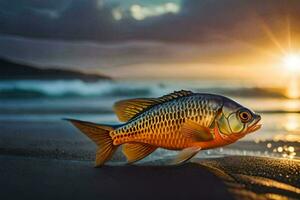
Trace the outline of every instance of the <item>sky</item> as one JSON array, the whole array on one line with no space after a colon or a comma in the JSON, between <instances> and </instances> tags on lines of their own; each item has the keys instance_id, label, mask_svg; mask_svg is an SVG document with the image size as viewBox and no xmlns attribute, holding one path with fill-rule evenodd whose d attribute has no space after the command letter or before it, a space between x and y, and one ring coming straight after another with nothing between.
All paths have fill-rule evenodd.
<instances>
[{"instance_id":1,"label":"sky","mask_svg":"<svg viewBox=\"0 0 300 200\"><path fill-rule=\"evenodd\" d=\"M8 58L20 62L28 63L43 68L67 68L106 74L118 78L154 78L158 77L171 78L241 78L264 79L266 73L272 71L272 77L278 79L283 78L282 57L291 52L300 53L300 0L221 0L88 0L23 0L0 0L0 57Z\"/></svg>"}]
</instances>

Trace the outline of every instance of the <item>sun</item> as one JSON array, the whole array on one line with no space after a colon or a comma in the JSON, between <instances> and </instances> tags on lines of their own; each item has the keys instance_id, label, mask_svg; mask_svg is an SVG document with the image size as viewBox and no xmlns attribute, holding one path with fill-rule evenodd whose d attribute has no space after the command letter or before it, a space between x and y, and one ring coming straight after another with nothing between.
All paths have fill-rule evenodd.
<instances>
[{"instance_id":1,"label":"sun","mask_svg":"<svg viewBox=\"0 0 300 200\"><path fill-rule=\"evenodd\" d=\"M300 71L300 54L292 53L290 53L286 55L283 58L283 63L288 70L292 72L296 72Z\"/></svg>"}]
</instances>

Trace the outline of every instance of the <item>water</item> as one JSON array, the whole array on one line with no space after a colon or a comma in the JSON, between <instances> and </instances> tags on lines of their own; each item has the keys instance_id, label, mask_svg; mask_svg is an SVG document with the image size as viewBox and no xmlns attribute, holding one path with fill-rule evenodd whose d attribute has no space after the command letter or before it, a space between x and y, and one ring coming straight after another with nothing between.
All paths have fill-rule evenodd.
<instances>
[{"instance_id":1,"label":"water","mask_svg":"<svg viewBox=\"0 0 300 200\"><path fill-rule=\"evenodd\" d=\"M15 122L19 124L15 129L9 128L10 131L18 131L22 132L21 124L31 123L33 130L37 128L38 124L47 122L56 123L61 123L62 118L69 117L96 122L111 123L118 123L117 119L112 110L113 103L121 99L140 97L157 97L173 91L182 89L200 92L216 93L226 95L238 101L262 115L263 124L263 128L255 133L250 134L235 144L219 149L202 152L200 156L246 155L284 157L292 159L298 159L300 148L300 99L289 99L284 96L282 90L271 90L267 88L261 88L256 85L238 81L233 82L225 81L144 81L140 80L130 81L113 81L83 82L78 80L72 81L19 81L0 81L0 123L2 125ZM155 155L162 155L158 153Z\"/></svg>"}]
</instances>

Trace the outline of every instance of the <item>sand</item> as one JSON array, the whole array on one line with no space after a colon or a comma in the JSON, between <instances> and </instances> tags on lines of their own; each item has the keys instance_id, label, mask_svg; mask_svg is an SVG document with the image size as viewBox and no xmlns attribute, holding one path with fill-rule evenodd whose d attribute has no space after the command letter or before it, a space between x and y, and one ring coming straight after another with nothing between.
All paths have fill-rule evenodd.
<instances>
[{"instance_id":1,"label":"sand","mask_svg":"<svg viewBox=\"0 0 300 200\"><path fill-rule=\"evenodd\" d=\"M292 160L255 157L248 157L234 156L221 158L207 159L195 159L190 163L179 166L155 166L145 163L138 165L105 166L101 168L94 168L91 161L62 160L17 156L6 156L2 155L0 158L0 170L1 174L0 185L1 190L0 199L104 199L213 199L275 199L277 198L300 199L300 188L299 178L300 162Z\"/></svg>"},{"instance_id":2,"label":"sand","mask_svg":"<svg viewBox=\"0 0 300 200\"><path fill-rule=\"evenodd\" d=\"M123 164L124 158L118 153L109 165L101 168L93 168L93 161L95 150L95 145L66 122L41 122L37 123L23 122L7 122L0 125L1 130L0 143L0 199L108 199L219 199L278 199L282 198L293 199L300 199L300 161L296 159L286 159L251 156L199 157L195 158L189 163L179 166L167 166L169 157L161 157L131 166Z\"/></svg>"},{"instance_id":3,"label":"sand","mask_svg":"<svg viewBox=\"0 0 300 200\"><path fill-rule=\"evenodd\" d=\"M100 168L93 168L91 162L83 161L72 161L30 158L6 156L0 156L0 168L1 174L0 185L1 191L0 195L1 199L99 199L183 199L233 199L227 190L224 183L212 173L198 165L190 163L183 166L173 167L141 166L108 166Z\"/></svg>"}]
</instances>

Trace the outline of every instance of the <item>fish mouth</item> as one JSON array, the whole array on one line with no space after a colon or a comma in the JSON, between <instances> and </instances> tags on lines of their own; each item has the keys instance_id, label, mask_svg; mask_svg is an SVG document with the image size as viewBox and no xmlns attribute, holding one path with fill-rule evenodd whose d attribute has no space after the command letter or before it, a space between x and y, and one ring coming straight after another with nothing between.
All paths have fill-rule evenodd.
<instances>
[{"instance_id":1,"label":"fish mouth","mask_svg":"<svg viewBox=\"0 0 300 200\"><path fill-rule=\"evenodd\" d=\"M250 133L254 132L258 130L259 130L262 126L263 125L258 123L261 121L261 117L258 115L257 114L257 118L253 124L249 127L247 132Z\"/></svg>"}]
</instances>

